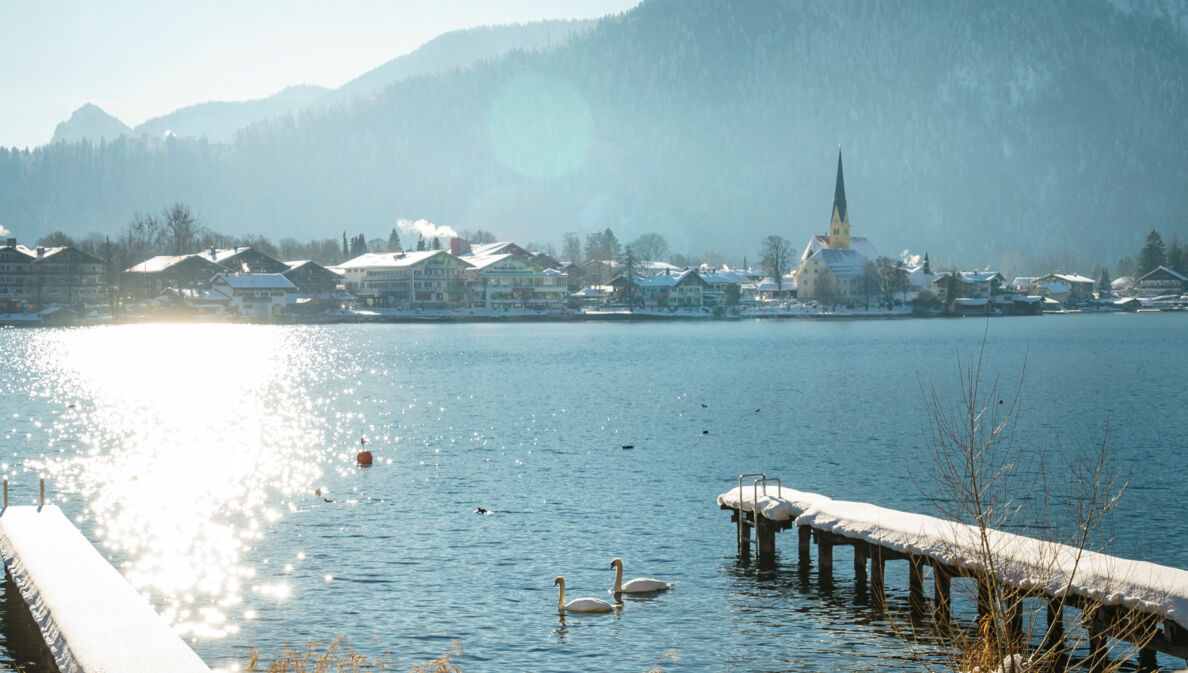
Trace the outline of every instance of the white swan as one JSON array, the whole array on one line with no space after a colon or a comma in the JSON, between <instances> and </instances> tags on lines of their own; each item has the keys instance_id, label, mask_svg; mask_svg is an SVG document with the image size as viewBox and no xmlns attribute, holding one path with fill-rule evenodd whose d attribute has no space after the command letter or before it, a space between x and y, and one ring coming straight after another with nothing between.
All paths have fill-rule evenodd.
<instances>
[{"instance_id":1,"label":"white swan","mask_svg":"<svg viewBox=\"0 0 1188 673\"><path fill-rule=\"evenodd\" d=\"M559 576L555 579L554 585L560 587L558 603L558 612L598 613L612 612L615 606L605 601L594 598L577 598L565 604L565 582L563 577Z\"/></svg>"},{"instance_id":2,"label":"white swan","mask_svg":"<svg viewBox=\"0 0 1188 673\"><path fill-rule=\"evenodd\" d=\"M612 593L644 593L664 591L672 587L676 583L650 578L637 578L629 580L626 584L622 583L623 569L623 561L619 558L614 558L610 566L616 570L615 580Z\"/></svg>"}]
</instances>

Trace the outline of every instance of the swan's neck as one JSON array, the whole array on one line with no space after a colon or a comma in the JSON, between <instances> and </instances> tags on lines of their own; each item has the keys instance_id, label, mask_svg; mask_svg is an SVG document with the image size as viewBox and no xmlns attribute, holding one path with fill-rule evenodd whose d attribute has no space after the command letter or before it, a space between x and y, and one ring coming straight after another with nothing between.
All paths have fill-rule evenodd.
<instances>
[{"instance_id":1,"label":"swan's neck","mask_svg":"<svg viewBox=\"0 0 1188 673\"><path fill-rule=\"evenodd\" d=\"M565 585L563 580L559 584L559 595L558 606L559 610L564 608L565 594Z\"/></svg>"},{"instance_id":2,"label":"swan's neck","mask_svg":"<svg viewBox=\"0 0 1188 673\"><path fill-rule=\"evenodd\" d=\"M621 564L616 564L616 571L614 587L613 593L621 593L621 586L623 573L623 569Z\"/></svg>"}]
</instances>

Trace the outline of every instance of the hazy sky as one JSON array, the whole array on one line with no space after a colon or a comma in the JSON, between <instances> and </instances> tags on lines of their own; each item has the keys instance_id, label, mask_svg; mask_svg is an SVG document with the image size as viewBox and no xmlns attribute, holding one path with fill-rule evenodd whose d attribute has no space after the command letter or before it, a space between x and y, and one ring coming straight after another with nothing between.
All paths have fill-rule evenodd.
<instances>
[{"instance_id":1,"label":"hazy sky","mask_svg":"<svg viewBox=\"0 0 1188 673\"><path fill-rule=\"evenodd\" d=\"M239 100L264 97L292 84L337 86L450 30L480 25L531 21L552 18L587 18L622 12L640 0L319 0L213 0L180 2L49 0L0 0L0 24L4 29L0 45L0 146L32 147L49 141L57 124L86 102L92 102L130 126L189 104L211 100Z\"/></svg>"}]
</instances>

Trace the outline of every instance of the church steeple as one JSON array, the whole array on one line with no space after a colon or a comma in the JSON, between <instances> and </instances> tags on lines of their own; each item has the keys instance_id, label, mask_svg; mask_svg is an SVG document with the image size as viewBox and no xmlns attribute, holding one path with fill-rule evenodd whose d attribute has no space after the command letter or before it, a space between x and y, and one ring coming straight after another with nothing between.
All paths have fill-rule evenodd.
<instances>
[{"instance_id":1,"label":"church steeple","mask_svg":"<svg viewBox=\"0 0 1188 673\"><path fill-rule=\"evenodd\" d=\"M829 233L829 248L834 249L850 249L850 223L848 215L845 193L841 149L839 144L839 150L834 200Z\"/></svg>"}]
</instances>

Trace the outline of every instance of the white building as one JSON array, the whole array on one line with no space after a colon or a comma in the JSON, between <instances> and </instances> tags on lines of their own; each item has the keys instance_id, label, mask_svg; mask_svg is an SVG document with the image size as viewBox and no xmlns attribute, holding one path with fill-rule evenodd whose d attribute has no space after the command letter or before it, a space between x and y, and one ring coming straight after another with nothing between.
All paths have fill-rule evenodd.
<instances>
[{"instance_id":1,"label":"white building","mask_svg":"<svg viewBox=\"0 0 1188 673\"><path fill-rule=\"evenodd\" d=\"M230 297L227 307L228 312L244 317L261 318L274 318L283 313L289 295L296 293L296 287L281 274L229 273L221 273L213 278L210 289Z\"/></svg>"},{"instance_id":2,"label":"white building","mask_svg":"<svg viewBox=\"0 0 1188 673\"><path fill-rule=\"evenodd\" d=\"M343 272L345 289L367 305L406 309L445 309L471 305L468 271L472 267L470 263L443 250L430 250L401 253L366 253L335 267Z\"/></svg>"}]
</instances>

